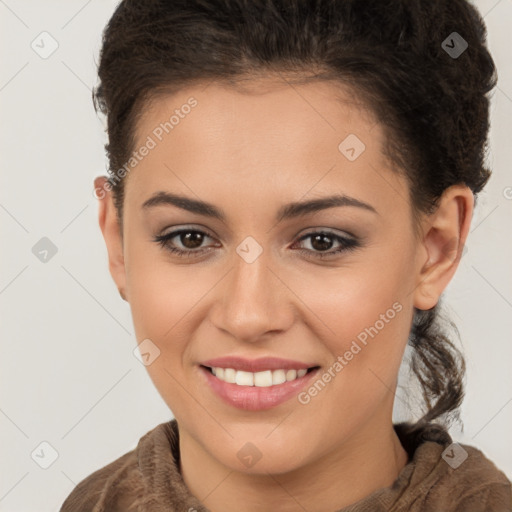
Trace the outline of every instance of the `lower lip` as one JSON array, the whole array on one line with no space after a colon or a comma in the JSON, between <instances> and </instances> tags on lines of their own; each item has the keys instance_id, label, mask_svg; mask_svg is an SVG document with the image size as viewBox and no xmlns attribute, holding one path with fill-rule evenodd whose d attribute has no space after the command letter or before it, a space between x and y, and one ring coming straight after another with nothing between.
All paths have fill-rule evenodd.
<instances>
[{"instance_id":1,"label":"lower lip","mask_svg":"<svg viewBox=\"0 0 512 512\"><path fill-rule=\"evenodd\" d=\"M236 384L225 382L216 377L205 367L199 366L200 371L205 377L212 390L224 401L228 404L237 408L250 411L259 411L273 408L285 402L291 398L297 395L299 391L307 385L320 369L316 368L305 375L292 381L267 387L247 386L240 386Z\"/></svg>"}]
</instances>

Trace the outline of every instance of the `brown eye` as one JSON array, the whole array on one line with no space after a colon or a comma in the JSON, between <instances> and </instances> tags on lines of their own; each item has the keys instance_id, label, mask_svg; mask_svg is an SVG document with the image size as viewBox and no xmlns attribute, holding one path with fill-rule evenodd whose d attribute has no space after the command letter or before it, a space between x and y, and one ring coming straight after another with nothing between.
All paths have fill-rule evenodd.
<instances>
[{"instance_id":1,"label":"brown eye","mask_svg":"<svg viewBox=\"0 0 512 512\"><path fill-rule=\"evenodd\" d=\"M183 246L189 249L196 249L201 246L204 238L204 234L200 232L194 231L187 232L183 232L178 235L179 239Z\"/></svg>"},{"instance_id":2,"label":"brown eye","mask_svg":"<svg viewBox=\"0 0 512 512\"><path fill-rule=\"evenodd\" d=\"M338 255L341 253L356 249L362 244L356 239L338 235L334 233L321 231L307 234L300 238L299 243L305 240L309 240L309 244L310 248L301 248L300 251L311 257L330 257ZM329 250L336 244L339 246L333 250Z\"/></svg>"},{"instance_id":3,"label":"brown eye","mask_svg":"<svg viewBox=\"0 0 512 512\"><path fill-rule=\"evenodd\" d=\"M311 246L316 250L320 251L324 251L328 250L332 247L333 243L333 237L323 234L317 234L311 237Z\"/></svg>"},{"instance_id":4,"label":"brown eye","mask_svg":"<svg viewBox=\"0 0 512 512\"><path fill-rule=\"evenodd\" d=\"M192 229L180 229L161 235L156 236L153 241L158 243L166 250L179 256L195 256L208 251L209 247L202 246L206 239L214 239L203 231Z\"/></svg>"}]
</instances>

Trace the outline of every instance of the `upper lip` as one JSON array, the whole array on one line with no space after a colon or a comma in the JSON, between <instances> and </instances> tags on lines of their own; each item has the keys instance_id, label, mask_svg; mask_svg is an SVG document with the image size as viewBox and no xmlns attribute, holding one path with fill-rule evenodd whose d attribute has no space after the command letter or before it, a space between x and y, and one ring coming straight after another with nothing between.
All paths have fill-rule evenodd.
<instances>
[{"instance_id":1,"label":"upper lip","mask_svg":"<svg viewBox=\"0 0 512 512\"><path fill-rule=\"evenodd\" d=\"M264 357L256 359L248 359L238 356L226 356L208 360L201 363L204 366L212 367L231 368L238 370L250 372L257 372L266 370L289 369L308 369L319 365L312 363L305 363L288 359L277 358L273 357Z\"/></svg>"}]
</instances>

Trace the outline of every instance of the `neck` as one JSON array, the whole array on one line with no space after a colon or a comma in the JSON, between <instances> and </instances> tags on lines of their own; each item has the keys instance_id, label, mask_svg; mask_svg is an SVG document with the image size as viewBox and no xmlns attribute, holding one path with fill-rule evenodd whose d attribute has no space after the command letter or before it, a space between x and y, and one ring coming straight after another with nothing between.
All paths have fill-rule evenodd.
<instances>
[{"instance_id":1,"label":"neck","mask_svg":"<svg viewBox=\"0 0 512 512\"><path fill-rule=\"evenodd\" d=\"M185 482L191 493L213 512L257 512L276 509L285 512L332 512L357 502L378 489L391 486L401 470L406 465L408 457L395 432L390 417L385 426L370 422L338 447L334 447L327 455L315 459L307 465L279 475L246 473L238 471L224 465L214 458L186 432L180 431L180 469Z\"/></svg>"}]
</instances>

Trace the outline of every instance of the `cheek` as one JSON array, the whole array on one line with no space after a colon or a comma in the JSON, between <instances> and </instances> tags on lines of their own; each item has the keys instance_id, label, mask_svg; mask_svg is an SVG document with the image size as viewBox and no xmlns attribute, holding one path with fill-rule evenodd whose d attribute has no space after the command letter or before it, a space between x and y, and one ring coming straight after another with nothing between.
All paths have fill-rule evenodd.
<instances>
[{"instance_id":1,"label":"cheek","mask_svg":"<svg viewBox=\"0 0 512 512\"><path fill-rule=\"evenodd\" d=\"M177 266L165 260L165 256L150 248L145 252L134 246L127 255L127 284L130 295L130 304L137 340L148 338L155 341L164 354L170 348L178 350L180 346L170 342L181 338L177 335L189 321L190 313L201 298L213 285L215 276L204 279L197 279L197 274L190 265Z\"/></svg>"},{"instance_id":2,"label":"cheek","mask_svg":"<svg viewBox=\"0 0 512 512\"><path fill-rule=\"evenodd\" d=\"M402 314L397 310L403 310L406 306L409 289L404 272L399 271L400 263L394 269L388 264L381 263L335 269L329 275L324 268L313 273L302 273L293 286L305 305L317 318L317 323L323 326L328 338L334 340L333 345L339 345L339 349L343 350L346 344L360 335L360 339L364 341L366 330L376 325L378 331L390 330L388 325L400 323Z\"/></svg>"},{"instance_id":3,"label":"cheek","mask_svg":"<svg viewBox=\"0 0 512 512\"><path fill-rule=\"evenodd\" d=\"M300 404L308 404L303 411L314 412L314 417L339 425L343 423L347 429L364 421L375 411L392 401L398 374L408 336L412 311L404 300L395 300L397 296L387 287L376 287L372 284L350 287L347 279L345 289L336 291L323 286L323 293L315 294L316 300L307 303L311 310L317 312L321 320L310 317L317 327L316 336L331 355L315 382L299 396Z\"/></svg>"},{"instance_id":4,"label":"cheek","mask_svg":"<svg viewBox=\"0 0 512 512\"><path fill-rule=\"evenodd\" d=\"M215 276L207 276L203 279L197 279L197 271L194 279L194 271L185 267L172 267L167 262L159 261L154 258L136 257L132 254L128 275L130 291L130 305L134 327L138 343L149 338L159 350L158 358L145 367L159 394L176 416L184 417L194 413L194 402L183 386L188 381L183 366L190 362L191 335L196 328L195 322L201 306L201 299L216 282Z\"/></svg>"},{"instance_id":5,"label":"cheek","mask_svg":"<svg viewBox=\"0 0 512 512\"><path fill-rule=\"evenodd\" d=\"M411 300L410 264L405 257L400 259L396 254L394 259L384 257L362 266L355 265L351 268L335 269L329 277L311 274L303 274L299 281L301 289L296 291L307 307L309 320L314 327L318 338L331 354L331 362L327 363L336 383L332 388L342 395L347 404L351 402L350 397L361 399L362 394L367 394L366 399L371 399L371 395L380 396L386 393L386 388L394 385L410 330L413 311Z\"/></svg>"}]
</instances>

